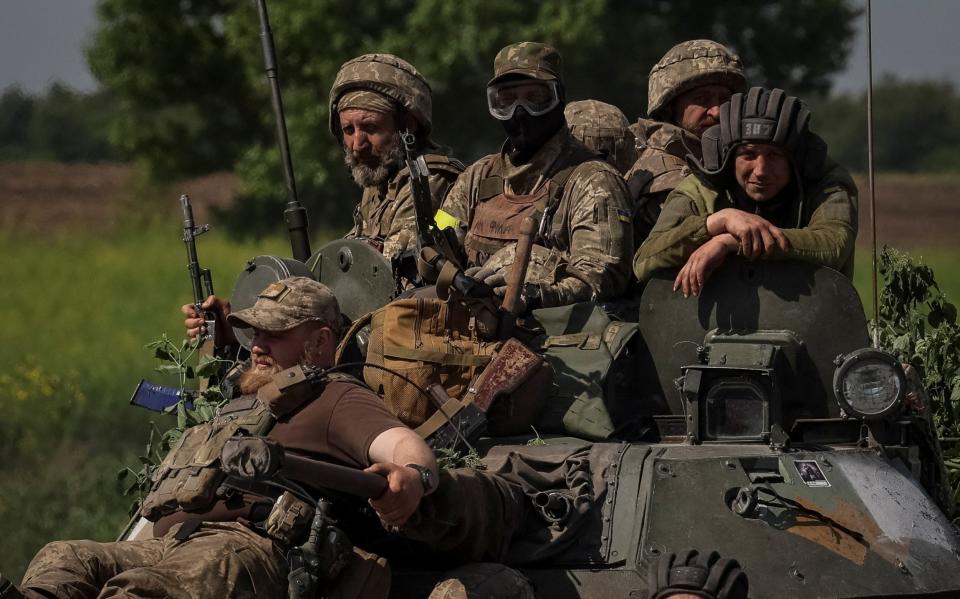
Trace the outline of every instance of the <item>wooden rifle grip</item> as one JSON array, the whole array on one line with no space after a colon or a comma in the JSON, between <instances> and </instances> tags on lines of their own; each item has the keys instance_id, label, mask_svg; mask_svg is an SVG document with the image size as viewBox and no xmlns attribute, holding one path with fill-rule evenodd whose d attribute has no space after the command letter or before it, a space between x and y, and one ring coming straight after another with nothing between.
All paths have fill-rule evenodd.
<instances>
[{"instance_id":1,"label":"wooden rifle grip","mask_svg":"<svg viewBox=\"0 0 960 599\"><path fill-rule=\"evenodd\" d=\"M532 252L533 243L536 231L536 223L532 217L528 216L521 221L519 236L515 253L515 258L508 276L506 292L501 306L504 311L514 317L518 315L521 295L529 262Z\"/></svg>"}]
</instances>

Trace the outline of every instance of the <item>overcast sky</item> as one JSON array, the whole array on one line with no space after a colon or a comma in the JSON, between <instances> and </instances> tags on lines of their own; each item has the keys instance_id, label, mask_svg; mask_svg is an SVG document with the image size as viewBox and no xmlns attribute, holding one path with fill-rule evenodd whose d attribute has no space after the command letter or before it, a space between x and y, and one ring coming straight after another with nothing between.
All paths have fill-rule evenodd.
<instances>
[{"instance_id":1,"label":"overcast sky","mask_svg":"<svg viewBox=\"0 0 960 599\"><path fill-rule=\"evenodd\" d=\"M83 60L82 47L96 25L94 10L95 0L0 0L0 90L16 83L30 92L43 91L53 80L60 80L80 90L92 90L96 85ZM873 0L874 73L891 72L903 78L917 79L924 78L949 79L960 87L960 38L955 31L960 21L960 0ZM867 52L863 26L864 19L859 19L860 31L846 70L835 78L836 89L844 91L862 89L866 83Z\"/></svg>"}]
</instances>

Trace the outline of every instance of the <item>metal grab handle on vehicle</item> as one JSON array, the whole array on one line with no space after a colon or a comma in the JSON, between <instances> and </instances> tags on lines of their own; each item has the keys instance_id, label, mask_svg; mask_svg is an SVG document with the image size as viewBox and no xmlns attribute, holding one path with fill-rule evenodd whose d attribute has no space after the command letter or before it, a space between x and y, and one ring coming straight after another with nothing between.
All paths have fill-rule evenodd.
<instances>
[{"instance_id":1,"label":"metal grab handle on vehicle","mask_svg":"<svg viewBox=\"0 0 960 599\"><path fill-rule=\"evenodd\" d=\"M286 452L284 455L281 473L292 480L340 492L365 498L377 498L383 495L387 487L386 478L377 474L365 472L348 467L312 459Z\"/></svg>"}]
</instances>

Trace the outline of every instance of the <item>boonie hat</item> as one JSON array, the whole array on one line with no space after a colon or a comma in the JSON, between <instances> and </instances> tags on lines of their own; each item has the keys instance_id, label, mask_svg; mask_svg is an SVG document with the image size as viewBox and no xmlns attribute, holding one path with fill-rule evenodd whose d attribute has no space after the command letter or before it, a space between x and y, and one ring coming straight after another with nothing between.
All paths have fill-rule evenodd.
<instances>
[{"instance_id":1,"label":"boonie hat","mask_svg":"<svg viewBox=\"0 0 960 599\"><path fill-rule=\"evenodd\" d=\"M253 328L270 332L282 332L290 330L303 323L310 321L318 321L336 327L340 320L340 312L337 300L332 291L324 285L308 277L291 277L272 283L259 294L256 302L252 307L230 314L227 319L229 325L240 328Z\"/></svg>"}]
</instances>

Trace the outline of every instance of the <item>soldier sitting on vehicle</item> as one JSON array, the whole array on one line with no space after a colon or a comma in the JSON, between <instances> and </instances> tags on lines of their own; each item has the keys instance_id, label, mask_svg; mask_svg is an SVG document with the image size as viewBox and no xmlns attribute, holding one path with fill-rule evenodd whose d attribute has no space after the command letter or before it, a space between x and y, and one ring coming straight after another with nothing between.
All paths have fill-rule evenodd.
<instances>
[{"instance_id":1,"label":"soldier sitting on vehicle","mask_svg":"<svg viewBox=\"0 0 960 599\"><path fill-rule=\"evenodd\" d=\"M685 159L690 152L699 159L700 137L707 128L718 123L719 106L733 94L746 90L746 81L740 59L723 45L711 40L700 39L682 42L670 49L650 71L648 81L648 118L639 120L630 127L637 140L639 156L625 176L631 199L634 203L634 243L638 246L644 241L656 222L662 205L671 191L690 173Z\"/></svg>"},{"instance_id":2,"label":"soldier sitting on vehicle","mask_svg":"<svg viewBox=\"0 0 960 599\"><path fill-rule=\"evenodd\" d=\"M251 364L238 380L242 396L225 404L213 422L188 429L157 471L153 489L144 502L142 513L154 521L155 538L107 543L76 541L50 543L35 556L24 577L21 591L7 589L11 597L92 596L102 593L130 596L207 597L247 596L268 597L287 596L286 550L304 540L313 513L305 514L305 502L288 504L280 514L281 502L262 485L224 499L219 493L219 459L193 469L196 452L220 455L216 439L223 446L233 429L264 435L290 453L351 466L384 476L387 483L383 496L369 501L385 527L401 527L416 510L423 496L434 489L438 474L433 453L414 432L400 423L371 391L347 375L327 374L321 391L299 398L297 403L262 401L254 393L282 370L302 364L320 368L332 366L341 322L337 300L326 286L303 277L280 280L264 289L253 307L230 315L229 324L255 329ZM354 568L369 568L372 579L388 585L383 563L358 557L359 552L348 558ZM322 486L322 481L301 480L312 489ZM199 436L201 445L191 444Z\"/></svg>"},{"instance_id":3,"label":"soldier sitting on vehicle","mask_svg":"<svg viewBox=\"0 0 960 599\"><path fill-rule=\"evenodd\" d=\"M438 147L430 140L432 112L431 88L425 78L408 62L390 54L366 54L342 64L331 89L329 107L331 133L343 144L345 162L354 180L364 191L354 214L355 226L345 237L366 239L378 247L388 259L409 248L413 249L417 235L409 171L404 165L400 133L407 130L416 134L418 150L422 150L430 171L429 186L434 211L438 208L450 187L463 170L463 165L457 160L440 154Z\"/></svg>"},{"instance_id":4,"label":"soldier sitting on vehicle","mask_svg":"<svg viewBox=\"0 0 960 599\"><path fill-rule=\"evenodd\" d=\"M430 170L429 187L433 211L438 208L450 187L464 168L458 160L440 154L439 148L430 138L432 127L432 94L428 81L409 63L391 54L366 54L348 61L342 65L331 88L329 104L330 130L343 147L344 159L353 179L363 190L360 201L354 211L354 227L344 238L361 238L371 243L388 259L415 247L417 235L416 222L409 171L404 165L400 134L406 131L412 132ZM181 308L187 319L188 334L192 337L205 333L202 320L194 321L194 306L188 304ZM236 344L232 329L221 320L217 322L215 343L219 347ZM209 297L202 307L218 315L229 314L230 304L225 298Z\"/></svg>"},{"instance_id":5,"label":"soldier sitting on vehicle","mask_svg":"<svg viewBox=\"0 0 960 599\"><path fill-rule=\"evenodd\" d=\"M828 158L826 143L808 128L810 112L802 101L777 89L752 88L747 94L737 93L721 107L720 122L705 132L702 139L703 161L691 160L694 171L670 195L652 232L636 254L633 270L642 283L657 269L682 266L673 286L686 296L699 294L711 273L730 255L741 255L750 259L798 259L837 269L852 277L855 238L857 233L857 189L848 172Z\"/></svg>"},{"instance_id":6,"label":"soldier sitting on vehicle","mask_svg":"<svg viewBox=\"0 0 960 599\"><path fill-rule=\"evenodd\" d=\"M497 251L515 246L525 216L540 224L534 243L554 258L554 268L541 270L543 277L528 278L521 301L523 309L564 305L596 298L600 300L615 299L625 291L629 278L629 255L633 248L625 184L616 170L570 136L564 117L564 88L560 72L560 54L554 49L541 43L523 42L504 47L494 59L494 77L487 85L488 108L492 116L502 124L508 137L500 152L481 158L457 179L436 217L439 227L456 227L465 249L467 265L501 296L505 290L505 276L512 260L501 260L497 268L480 270Z\"/></svg>"},{"instance_id":7,"label":"soldier sitting on vehicle","mask_svg":"<svg viewBox=\"0 0 960 599\"><path fill-rule=\"evenodd\" d=\"M564 114L570 135L601 156L621 173L626 173L637 159L636 140L627 118L621 110L614 105L590 99L569 103L564 110Z\"/></svg>"}]
</instances>

